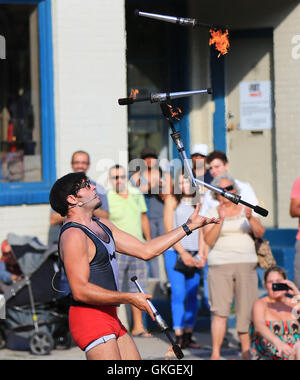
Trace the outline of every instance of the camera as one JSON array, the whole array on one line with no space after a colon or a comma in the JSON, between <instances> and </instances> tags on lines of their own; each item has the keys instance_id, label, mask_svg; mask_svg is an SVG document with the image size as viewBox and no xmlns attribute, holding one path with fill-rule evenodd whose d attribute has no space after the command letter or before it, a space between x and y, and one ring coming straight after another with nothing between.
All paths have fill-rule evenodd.
<instances>
[{"instance_id":1,"label":"camera","mask_svg":"<svg viewBox=\"0 0 300 380\"><path fill-rule=\"evenodd\" d=\"M287 285L283 283L273 283L272 286L272 290L275 291L287 291L292 289Z\"/></svg>"}]
</instances>

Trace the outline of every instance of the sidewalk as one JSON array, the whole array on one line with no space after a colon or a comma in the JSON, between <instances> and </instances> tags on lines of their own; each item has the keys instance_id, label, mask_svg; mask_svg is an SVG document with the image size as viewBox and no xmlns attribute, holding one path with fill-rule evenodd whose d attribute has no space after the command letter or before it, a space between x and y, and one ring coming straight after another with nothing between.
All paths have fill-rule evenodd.
<instances>
[{"instance_id":1,"label":"sidewalk","mask_svg":"<svg viewBox=\"0 0 300 380\"><path fill-rule=\"evenodd\" d=\"M166 356L170 344L164 333L154 333L152 338L134 338L142 358L142 360L176 360L175 356ZM36 356L27 351L14 351L6 349L0 350L0 360L85 360L85 355L78 347L72 347L71 349L65 350L53 350L48 356ZM196 340L204 346L200 349L187 349L183 350L184 356L183 360L209 360L211 352L211 338L209 330L204 332L196 332L195 334ZM228 335L228 345L222 349L222 360L240 360L240 354L234 330L229 328Z\"/></svg>"}]
</instances>

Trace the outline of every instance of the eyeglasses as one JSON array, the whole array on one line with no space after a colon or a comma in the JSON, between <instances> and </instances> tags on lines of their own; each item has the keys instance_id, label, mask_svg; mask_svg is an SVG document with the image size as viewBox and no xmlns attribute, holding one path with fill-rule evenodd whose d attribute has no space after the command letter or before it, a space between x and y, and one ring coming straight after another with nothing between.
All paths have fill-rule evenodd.
<instances>
[{"instance_id":1,"label":"eyeglasses","mask_svg":"<svg viewBox=\"0 0 300 380\"><path fill-rule=\"evenodd\" d=\"M233 191L235 189L233 185L230 185L226 187L220 187L220 189L227 191Z\"/></svg>"},{"instance_id":2,"label":"eyeglasses","mask_svg":"<svg viewBox=\"0 0 300 380\"><path fill-rule=\"evenodd\" d=\"M121 179L126 179L126 175L118 175L116 176L110 176L110 178L114 180Z\"/></svg>"}]
</instances>

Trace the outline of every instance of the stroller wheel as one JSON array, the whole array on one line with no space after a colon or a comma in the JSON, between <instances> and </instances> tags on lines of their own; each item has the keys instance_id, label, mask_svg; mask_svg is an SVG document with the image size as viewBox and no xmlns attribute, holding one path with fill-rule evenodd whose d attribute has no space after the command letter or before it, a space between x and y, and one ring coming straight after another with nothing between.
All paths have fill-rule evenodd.
<instances>
[{"instance_id":1,"label":"stroller wheel","mask_svg":"<svg viewBox=\"0 0 300 380\"><path fill-rule=\"evenodd\" d=\"M45 332L37 332L35 333L34 333L30 340L29 345L30 343L30 350L32 354L37 355L49 355L54 346L54 341L51 335Z\"/></svg>"}]
</instances>

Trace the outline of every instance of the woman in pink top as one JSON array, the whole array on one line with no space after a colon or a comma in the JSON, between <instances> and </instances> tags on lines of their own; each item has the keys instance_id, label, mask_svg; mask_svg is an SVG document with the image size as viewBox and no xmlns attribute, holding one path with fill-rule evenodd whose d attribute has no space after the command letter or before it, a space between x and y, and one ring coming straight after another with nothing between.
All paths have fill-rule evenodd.
<instances>
[{"instance_id":1,"label":"woman in pink top","mask_svg":"<svg viewBox=\"0 0 300 380\"><path fill-rule=\"evenodd\" d=\"M298 288L300 288L300 177L295 180L295 181L292 188L291 196L290 209L290 213L291 217L297 217L299 218L298 231L296 239L297 239L295 247L295 251L294 272L294 281Z\"/></svg>"}]
</instances>

